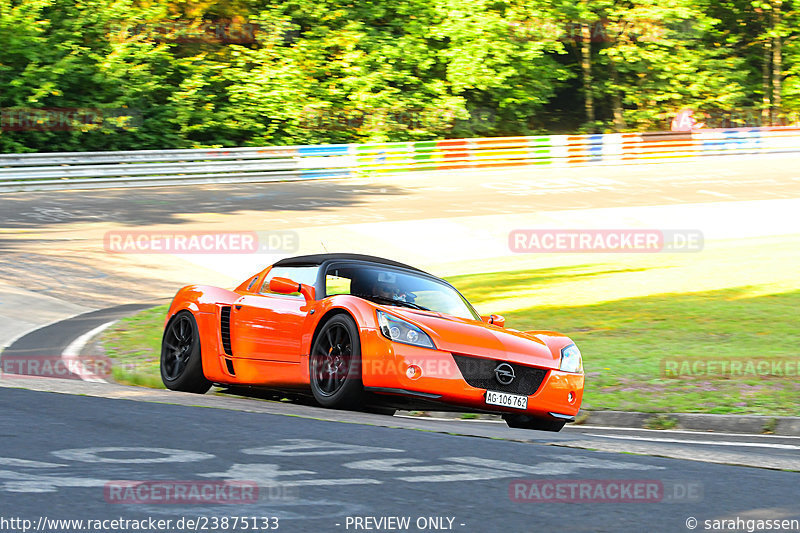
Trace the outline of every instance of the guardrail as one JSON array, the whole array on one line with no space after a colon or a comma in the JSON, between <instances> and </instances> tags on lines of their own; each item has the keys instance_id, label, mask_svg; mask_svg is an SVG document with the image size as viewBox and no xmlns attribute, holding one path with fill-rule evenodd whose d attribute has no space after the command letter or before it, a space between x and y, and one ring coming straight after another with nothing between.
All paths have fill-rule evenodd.
<instances>
[{"instance_id":1,"label":"guardrail","mask_svg":"<svg viewBox=\"0 0 800 533\"><path fill-rule=\"evenodd\" d=\"M281 181L362 176L391 172L515 167L541 165L621 164L666 159L680 159L709 156L793 152L800 152L800 127L772 127L717 130L696 130L692 132L668 132L580 135L561 135L443 140L433 141L250 148L143 151L0 154L0 190L79 189L190 184Z\"/></svg>"}]
</instances>

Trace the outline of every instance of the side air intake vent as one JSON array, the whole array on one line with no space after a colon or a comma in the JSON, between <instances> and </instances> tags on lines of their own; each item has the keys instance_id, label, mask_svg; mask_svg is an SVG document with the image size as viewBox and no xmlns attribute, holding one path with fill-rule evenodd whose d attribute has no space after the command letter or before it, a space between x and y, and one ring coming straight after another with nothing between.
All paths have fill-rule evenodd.
<instances>
[{"instance_id":1,"label":"side air intake vent","mask_svg":"<svg viewBox=\"0 0 800 533\"><path fill-rule=\"evenodd\" d=\"M221 311L220 328L222 343L225 354L232 355L230 323L231 315L231 306L222 306Z\"/></svg>"}]
</instances>

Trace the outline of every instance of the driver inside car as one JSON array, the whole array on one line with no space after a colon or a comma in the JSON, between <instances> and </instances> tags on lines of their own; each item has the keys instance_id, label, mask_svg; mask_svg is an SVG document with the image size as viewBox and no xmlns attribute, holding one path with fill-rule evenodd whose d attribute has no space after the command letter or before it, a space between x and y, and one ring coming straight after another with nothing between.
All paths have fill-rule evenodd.
<instances>
[{"instance_id":1,"label":"driver inside car","mask_svg":"<svg viewBox=\"0 0 800 533\"><path fill-rule=\"evenodd\" d=\"M379 297L389 299L400 301L406 301L406 295L400 291L399 287L394 283L376 280L376 281L372 288L372 294Z\"/></svg>"}]
</instances>

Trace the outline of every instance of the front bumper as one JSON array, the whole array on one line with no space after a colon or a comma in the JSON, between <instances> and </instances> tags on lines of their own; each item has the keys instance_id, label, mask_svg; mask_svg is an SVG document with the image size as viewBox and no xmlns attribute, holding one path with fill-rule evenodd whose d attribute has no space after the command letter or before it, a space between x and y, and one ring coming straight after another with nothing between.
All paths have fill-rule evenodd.
<instances>
[{"instance_id":1,"label":"front bumper","mask_svg":"<svg viewBox=\"0 0 800 533\"><path fill-rule=\"evenodd\" d=\"M544 375L533 393L523 395L528 397L527 410L486 404L485 393L487 389L518 394L524 391L505 388L487 376L483 381L469 380L482 386L470 385L453 357L464 357L475 358L479 371L484 371L487 362L493 370L495 364L490 361L506 361L501 357L454 354L448 351L420 348L388 341L376 330L369 329L361 331L362 353L362 382L369 391L387 395L401 396L412 403L417 399L421 403L436 402L475 411L524 414L541 418L574 417L581 406L584 384L584 375L564 372L556 369L536 366L534 362L510 361L515 368L522 370L526 367L534 369Z\"/></svg>"}]
</instances>

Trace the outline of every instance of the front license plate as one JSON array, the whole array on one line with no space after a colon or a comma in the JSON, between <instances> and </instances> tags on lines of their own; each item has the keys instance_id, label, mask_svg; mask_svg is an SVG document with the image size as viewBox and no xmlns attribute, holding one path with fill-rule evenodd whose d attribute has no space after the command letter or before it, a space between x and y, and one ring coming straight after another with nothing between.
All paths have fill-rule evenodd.
<instances>
[{"instance_id":1,"label":"front license plate","mask_svg":"<svg viewBox=\"0 0 800 533\"><path fill-rule=\"evenodd\" d=\"M495 405L519 409L526 410L528 397L526 396L512 394L495 391L487 391L485 396L486 404Z\"/></svg>"}]
</instances>

